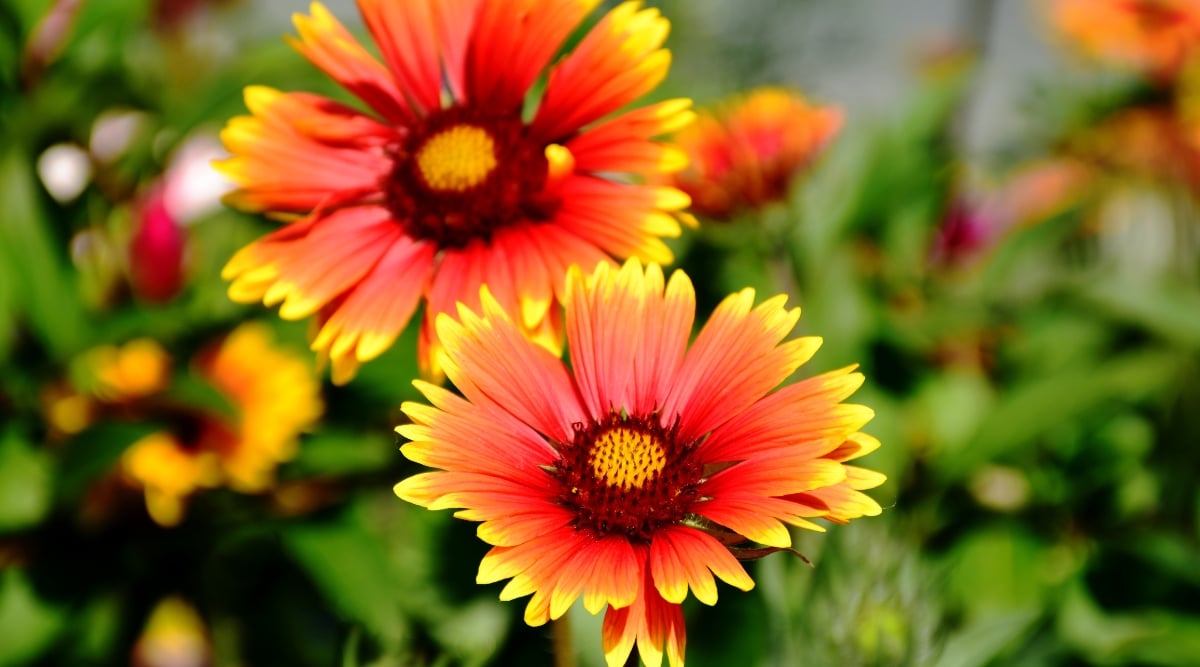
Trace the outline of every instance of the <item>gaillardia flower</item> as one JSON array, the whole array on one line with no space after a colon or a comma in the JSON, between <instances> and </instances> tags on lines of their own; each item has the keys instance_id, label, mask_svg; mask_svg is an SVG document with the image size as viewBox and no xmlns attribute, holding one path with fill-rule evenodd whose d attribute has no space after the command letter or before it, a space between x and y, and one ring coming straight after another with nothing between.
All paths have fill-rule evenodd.
<instances>
[{"instance_id":1,"label":"gaillardia flower","mask_svg":"<svg viewBox=\"0 0 1200 667\"><path fill-rule=\"evenodd\" d=\"M1160 79L1172 79L1200 47L1200 0L1056 0L1050 6L1050 22L1081 52L1099 60L1134 68Z\"/></svg>"},{"instance_id":2,"label":"gaillardia flower","mask_svg":"<svg viewBox=\"0 0 1200 667\"><path fill-rule=\"evenodd\" d=\"M780 88L768 87L755 90L743 98L731 100L713 112L702 114L695 123L680 131L675 138L689 156L689 167L668 180L691 197L693 212L710 218L725 219L745 209L755 210L785 197L794 178L816 159L841 128L843 120L841 112L833 107L812 106L800 96Z\"/></svg>"},{"instance_id":3,"label":"gaillardia flower","mask_svg":"<svg viewBox=\"0 0 1200 667\"><path fill-rule=\"evenodd\" d=\"M670 27L657 11L629 1L612 10L551 67L551 60L599 0L413 0L402 2L358 0L365 22L381 53L382 64L319 4L294 20L301 36L292 45L371 109L365 113L317 95L251 87L245 93L251 116L235 117L221 135L233 157L218 165L239 187L227 200L240 208L292 217L285 226L238 252L224 268L233 300L277 305L286 320L315 316L319 326L311 347L331 361L334 383L349 382L360 364L388 349L423 299L426 308L418 352L426 376L438 377L435 318L461 301L477 308L480 285L485 282L527 335L554 349L561 343L561 328L549 314L561 299L566 269L573 263L590 266L611 257L670 262L673 256L660 237L678 235L688 198L675 189L631 181L681 168L687 159L678 148L652 140L691 121L690 101L676 99L612 115L656 86L666 74L671 56L661 47ZM531 87L548 68L543 90L530 96Z\"/></svg>"},{"instance_id":4,"label":"gaillardia flower","mask_svg":"<svg viewBox=\"0 0 1200 667\"><path fill-rule=\"evenodd\" d=\"M799 309L785 309L782 294L755 307L749 288L724 300L689 347L696 297L688 276L676 271L667 283L659 266L630 259L621 269L602 263L589 278L573 267L565 303L570 366L522 336L520 327L484 289L481 314L460 306L458 322L447 314L438 318L446 373L463 396L419 380L415 383L432 405L409 402L402 409L413 422L396 430L410 441L401 448L407 458L436 470L406 478L395 487L400 498L431 509L459 508L456 517L481 522L477 534L493 547L480 564L478 583L510 580L499 595L504 601L531 594L524 619L533 626L561 616L580 596L591 614L607 607L602 642L609 665L622 665L635 644L647 665L660 665L664 651L672 665L683 664L685 633L681 604L689 591L704 604L716 603L715 576L744 591L754 584L734 554L747 542L781 549L792 544L787 524L822 531L814 517L840 522L881 512L879 504L859 491L881 484L883 475L843 463L876 449L878 441L858 430L874 415L868 407L842 403L863 381L850 367L775 389L815 352L821 340L809 337L783 341L797 322Z\"/></svg>"},{"instance_id":5,"label":"gaillardia flower","mask_svg":"<svg viewBox=\"0 0 1200 667\"><path fill-rule=\"evenodd\" d=\"M246 493L262 492L273 483L275 467L295 455L298 434L316 422L323 412L318 381L304 360L274 344L267 327L258 322L239 326L214 347L199 354L193 361L193 373L223 399L228 409L182 404L165 401L149 401L142 407L149 419L162 422L165 427L140 439L125 452L121 463L128 479L145 490L146 506L152 518L164 527L178 524L182 519L187 498L200 489L224 486Z\"/></svg>"}]
</instances>

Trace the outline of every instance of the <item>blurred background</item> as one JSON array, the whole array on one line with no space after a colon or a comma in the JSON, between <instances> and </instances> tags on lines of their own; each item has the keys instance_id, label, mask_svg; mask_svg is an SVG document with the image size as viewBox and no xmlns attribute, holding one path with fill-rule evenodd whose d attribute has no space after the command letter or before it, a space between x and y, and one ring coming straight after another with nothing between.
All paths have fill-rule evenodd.
<instances>
[{"instance_id":1,"label":"blurred background","mask_svg":"<svg viewBox=\"0 0 1200 667\"><path fill-rule=\"evenodd\" d=\"M783 553L748 564L759 586L748 594L724 587L717 607L686 603L691 665L1063 665L1200 665L1200 334L1200 70L1188 55L1200 38L1200 7L1183 0L1084 0L1093 8L1122 3L1134 28L1078 2L973 0L667 0L655 3L672 22L673 69L651 99L687 96L720 114L758 85L782 86L843 114L840 128L784 164L778 196L699 214L702 228L671 242L701 295L701 319L724 294L752 285L762 296L787 291L803 309L800 330L826 343L802 376L858 362L869 379L854 399L878 412L867 430L885 444L862 463L890 476L873 494L885 513L796 539L813 566ZM269 308L232 304L219 272L232 253L275 223L221 207L228 185L208 164L224 155L217 133L230 117L245 113L241 89L254 83L351 99L283 42L304 3L257 0L0 0L0 665L550 665L550 631L521 623L522 603L499 603L499 587L473 583L484 546L469 523L397 501L390 487L417 469L397 452L401 401L415 398L415 326L347 386L335 387L314 366L305 323L284 322ZM579 666L603 665L598 618L569 611ZM351 1L327 6L359 35L362 24ZM225 455L242 441L256 444L251 456Z\"/></svg>"}]
</instances>

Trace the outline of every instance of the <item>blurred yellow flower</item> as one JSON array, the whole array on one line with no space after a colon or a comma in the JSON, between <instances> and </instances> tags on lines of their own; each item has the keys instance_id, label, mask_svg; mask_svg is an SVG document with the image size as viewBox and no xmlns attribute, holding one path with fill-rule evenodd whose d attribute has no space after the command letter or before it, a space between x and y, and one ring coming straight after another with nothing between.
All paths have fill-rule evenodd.
<instances>
[{"instance_id":1,"label":"blurred yellow flower","mask_svg":"<svg viewBox=\"0 0 1200 667\"><path fill-rule=\"evenodd\" d=\"M242 324L215 347L201 352L193 362L193 372L219 392L232 408L233 415L220 414L192 406L169 406L165 409L169 428L144 437L125 452L122 462L127 479L145 490L147 508L152 518L161 525L174 526L182 520L187 498L200 489L224 486L246 493L265 491L274 481L275 467L295 455L298 433L315 423L323 411L319 385L309 365L300 357L273 344L269 328L260 323Z\"/></svg>"},{"instance_id":2,"label":"blurred yellow flower","mask_svg":"<svg viewBox=\"0 0 1200 667\"><path fill-rule=\"evenodd\" d=\"M171 358L160 344L148 338L138 338L119 346L106 345L95 348L88 353L86 364L94 375L96 396L102 400L119 401L141 398L162 391L169 383Z\"/></svg>"},{"instance_id":3,"label":"blurred yellow flower","mask_svg":"<svg viewBox=\"0 0 1200 667\"><path fill-rule=\"evenodd\" d=\"M154 521L164 526L175 526L183 519L185 499L200 488L212 488L220 483L220 471L216 452L202 451L191 443L184 442L168 431L160 431L144 437L129 448L123 457L124 472L144 486L147 510Z\"/></svg>"}]
</instances>

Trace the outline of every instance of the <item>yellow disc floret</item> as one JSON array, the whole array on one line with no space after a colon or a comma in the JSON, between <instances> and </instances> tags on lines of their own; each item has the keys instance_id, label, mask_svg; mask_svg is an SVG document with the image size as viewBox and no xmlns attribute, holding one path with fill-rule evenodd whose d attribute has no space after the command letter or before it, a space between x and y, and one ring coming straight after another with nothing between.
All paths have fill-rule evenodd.
<instances>
[{"instance_id":1,"label":"yellow disc floret","mask_svg":"<svg viewBox=\"0 0 1200 667\"><path fill-rule=\"evenodd\" d=\"M597 478L610 487L618 487L627 491L633 488L642 488L645 483L655 478L665 468L666 458L664 448L653 435L634 428L615 427L601 433L592 444L589 456L589 462Z\"/></svg>"},{"instance_id":2,"label":"yellow disc floret","mask_svg":"<svg viewBox=\"0 0 1200 667\"><path fill-rule=\"evenodd\" d=\"M497 166L494 140L486 130L472 125L458 124L450 127L430 137L416 153L415 160L421 178L430 189L437 191L462 192L483 183Z\"/></svg>"}]
</instances>

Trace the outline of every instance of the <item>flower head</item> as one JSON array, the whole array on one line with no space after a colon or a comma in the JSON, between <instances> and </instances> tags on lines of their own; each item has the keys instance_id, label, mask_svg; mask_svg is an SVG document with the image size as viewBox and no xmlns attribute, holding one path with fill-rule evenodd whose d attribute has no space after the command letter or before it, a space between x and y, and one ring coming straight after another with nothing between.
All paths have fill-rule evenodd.
<instances>
[{"instance_id":1,"label":"flower head","mask_svg":"<svg viewBox=\"0 0 1200 667\"><path fill-rule=\"evenodd\" d=\"M265 325L253 323L238 327L214 347L201 353L194 361L193 372L221 396L228 405L229 411L162 401L143 406L150 418L162 421L166 427L137 441L123 454L123 468L128 478L145 490L147 508L155 522L171 527L182 520L186 499L198 490L224 485L246 493L264 491L273 481L275 466L294 457L298 433L313 424L323 412L318 383L307 365L293 354L275 346Z\"/></svg>"},{"instance_id":2,"label":"flower head","mask_svg":"<svg viewBox=\"0 0 1200 667\"><path fill-rule=\"evenodd\" d=\"M673 178L673 184L692 198L692 211L708 217L724 219L744 209L758 209L769 203L785 198L793 179L820 154L842 125L842 113L834 107L812 106L800 96L782 89L769 87L755 90L743 98L732 100L714 112L701 115L695 123L679 132L675 138L689 155L689 166Z\"/></svg>"},{"instance_id":3,"label":"flower head","mask_svg":"<svg viewBox=\"0 0 1200 667\"><path fill-rule=\"evenodd\" d=\"M672 665L682 664L685 638L681 604L689 591L704 604L716 603L715 576L744 591L754 584L733 553L745 541L782 549L792 544L787 524L823 531L811 518L840 522L881 512L878 504L860 491L881 484L883 475L843 463L877 448L879 441L858 431L873 415L869 408L841 403L863 382L849 367L775 389L818 349L819 338L783 340L797 323L799 309L785 309L783 295L753 307L754 292L747 289L724 300L689 347L696 297L687 275L676 271L667 282L659 266L631 260L618 270L602 263L589 278L574 268L568 279L565 331L571 366L521 336L520 327L485 290L480 314L461 306L458 321L445 314L436 323L445 346L445 371L463 396L422 381L416 384L432 405L407 403L402 408L413 422L396 430L410 441L401 448L406 457L435 469L400 481L395 490L402 499L433 509L458 508L460 518L481 522L477 534L493 547L480 564L479 583L510 580L499 595L505 600L531 595L524 619L535 626L562 615L580 595L591 614L607 607L602 639L609 665L622 665L636 643L645 663L658 666L665 651Z\"/></svg>"},{"instance_id":4,"label":"flower head","mask_svg":"<svg viewBox=\"0 0 1200 667\"><path fill-rule=\"evenodd\" d=\"M667 263L673 257L661 237L680 233L678 212L689 204L686 196L672 188L630 182L629 176L645 176L681 168L686 158L677 148L652 140L691 121L689 100L672 100L613 115L615 111L654 88L669 69L669 52L661 48L669 26L657 11L629 1L613 9L552 67L550 61L599 0L479 0L390 2L359 0L359 8L384 60L377 60L319 3L294 19L301 37L291 42L301 53L366 104L369 114L316 95L252 87L245 92L251 115L232 119L222 136L233 157L219 165L240 187L227 200L243 209L294 216L289 224L238 252L223 270L235 301L281 304L280 315L288 320L316 316L319 327L311 346L331 362L334 382L349 382L360 364L388 349L422 300L426 310L418 350L425 375L438 377L436 318L460 301L477 308L480 284L486 283L527 335L550 347L558 346L562 331L548 313L561 298L567 266L631 256ZM548 68L543 92L531 102L530 88Z\"/></svg>"},{"instance_id":5,"label":"flower head","mask_svg":"<svg viewBox=\"0 0 1200 667\"><path fill-rule=\"evenodd\" d=\"M1195 53L1200 43L1200 0L1056 0L1050 7L1050 22L1081 52L1096 59L1137 69L1160 79L1172 79Z\"/></svg>"}]
</instances>

